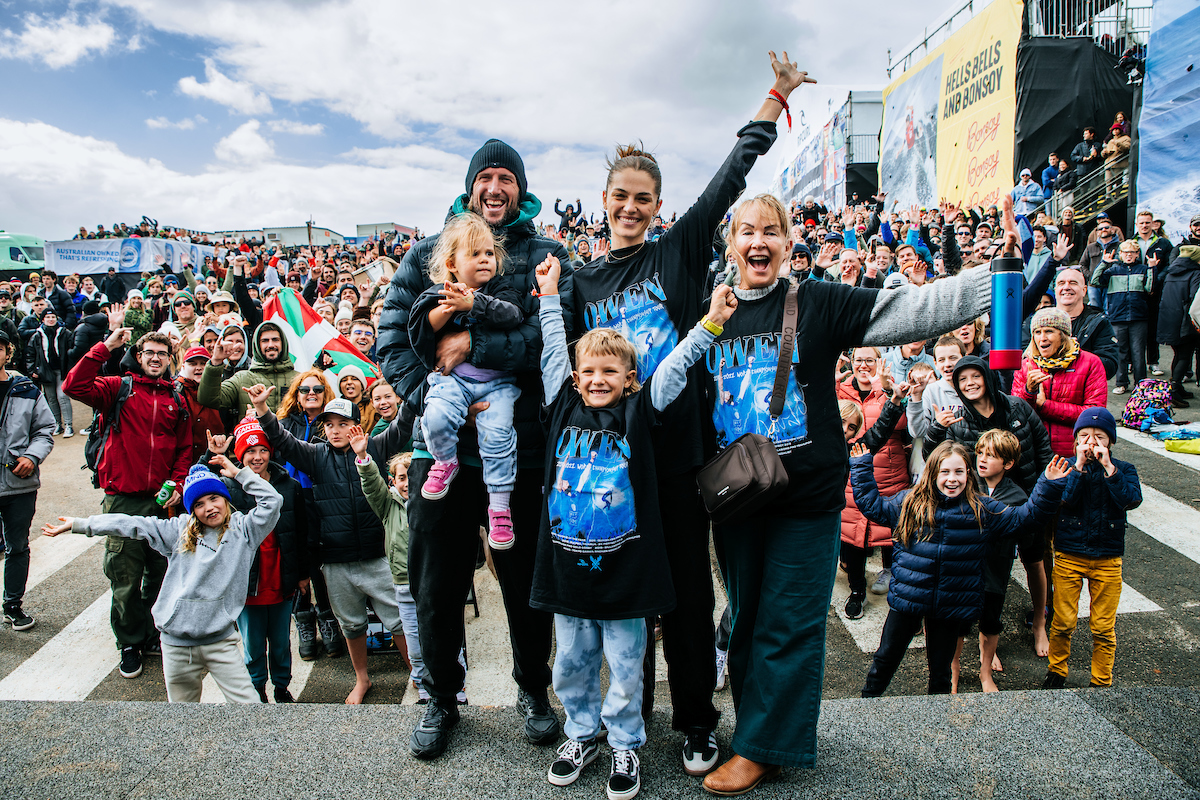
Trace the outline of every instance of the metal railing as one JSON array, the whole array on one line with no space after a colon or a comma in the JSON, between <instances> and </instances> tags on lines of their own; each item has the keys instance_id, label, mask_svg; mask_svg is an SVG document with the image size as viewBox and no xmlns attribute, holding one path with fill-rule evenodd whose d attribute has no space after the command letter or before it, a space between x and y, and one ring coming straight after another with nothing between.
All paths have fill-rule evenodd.
<instances>
[{"instance_id":1,"label":"metal railing","mask_svg":"<svg viewBox=\"0 0 1200 800\"><path fill-rule=\"evenodd\" d=\"M1056 37L1060 38L1083 37L1092 39L1095 44L1113 55L1120 56L1130 47L1145 47L1149 40L1152 6L1151 0L1028 0L1029 35L1036 37Z\"/></svg>"},{"instance_id":2,"label":"metal railing","mask_svg":"<svg viewBox=\"0 0 1200 800\"><path fill-rule=\"evenodd\" d=\"M878 162L879 156L879 134L854 134L849 137L849 146L847 154L847 163L853 164L870 163Z\"/></svg>"},{"instance_id":3,"label":"metal railing","mask_svg":"<svg viewBox=\"0 0 1200 800\"><path fill-rule=\"evenodd\" d=\"M1066 191L1058 191L1026 215L1031 221L1035 219L1038 211L1044 211L1054 220L1060 219L1063 209L1068 206L1074 207L1074 221L1084 225L1098 214L1127 198L1129 191L1129 163L1127 157L1122 164L1111 167L1101 167L1079 178L1074 188Z\"/></svg>"}]
</instances>

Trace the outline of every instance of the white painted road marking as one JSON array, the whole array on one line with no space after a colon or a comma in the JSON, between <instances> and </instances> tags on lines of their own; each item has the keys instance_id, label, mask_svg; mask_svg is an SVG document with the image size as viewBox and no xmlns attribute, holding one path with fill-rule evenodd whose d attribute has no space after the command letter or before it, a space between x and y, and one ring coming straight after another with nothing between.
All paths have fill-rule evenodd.
<instances>
[{"instance_id":1,"label":"white painted road marking","mask_svg":"<svg viewBox=\"0 0 1200 800\"><path fill-rule=\"evenodd\" d=\"M84 700L101 681L118 665L119 657L110 623L111 591L107 591L84 611L0 682L0 700Z\"/></svg>"}]
</instances>

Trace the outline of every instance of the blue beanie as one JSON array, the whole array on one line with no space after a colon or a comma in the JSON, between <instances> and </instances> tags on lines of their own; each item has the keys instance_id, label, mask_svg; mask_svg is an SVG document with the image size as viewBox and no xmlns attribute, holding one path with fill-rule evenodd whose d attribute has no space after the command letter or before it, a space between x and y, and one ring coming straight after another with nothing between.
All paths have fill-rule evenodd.
<instances>
[{"instance_id":1,"label":"blue beanie","mask_svg":"<svg viewBox=\"0 0 1200 800\"><path fill-rule=\"evenodd\" d=\"M228 489L219 476L202 465L193 465L190 470L185 480L183 492L183 500L184 508L190 513L197 501L202 497L209 494L218 494L229 500L230 496Z\"/></svg>"},{"instance_id":2,"label":"blue beanie","mask_svg":"<svg viewBox=\"0 0 1200 800\"><path fill-rule=\"evenodd\" d=\"M1079 417L1074 426L1074 434L1077 435L1082 428L1098 428L1107 434L1110 444L1115 443L1117 438L1115 418L1105 407L1092 407L1084 410Z\"/></svg>"}]
</instances>

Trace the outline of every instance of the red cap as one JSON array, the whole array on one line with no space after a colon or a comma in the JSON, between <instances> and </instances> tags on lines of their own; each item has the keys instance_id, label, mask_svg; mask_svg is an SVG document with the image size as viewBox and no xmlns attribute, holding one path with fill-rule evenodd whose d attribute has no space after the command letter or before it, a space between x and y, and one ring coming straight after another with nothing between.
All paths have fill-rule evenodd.
<instances>
[{"instance_id":1,"label":"red cap","mask_svg":"<svg viewBox=\"0 0 1200 800\"><path fill-rule=\"evenodd\" d=\"M246 450L255 446L264 446L273 453L273 449L270 444L261 425L256 418L247 417L238 424L234 431L234 451L237 458L241 460Z\"/></svg>"},{"instance_id":2,"label":"red cap","mask_svg":"<svg viewBox=\"0 0 1200 800\"><path fill-rule=\"evenodd\" d=\"M188 349L185 354L183 361L185 363L195 358L203 358L206 360L211 360L211 353L204 347L197 345Z\"/></svg>"}]
</instances>

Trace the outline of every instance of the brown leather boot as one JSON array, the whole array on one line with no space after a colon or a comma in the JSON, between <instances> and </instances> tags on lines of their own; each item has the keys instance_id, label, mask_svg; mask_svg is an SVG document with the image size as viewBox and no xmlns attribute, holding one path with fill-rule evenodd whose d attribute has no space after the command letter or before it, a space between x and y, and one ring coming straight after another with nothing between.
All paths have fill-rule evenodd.
<instances>
[{"instance_id":1,"label":"brown leather boot","mask_svg":"<svg viewBox=\"0 0 1200 800\"><path fill-rule=\"evenodd\" d=\"M720 796L737 796L750 792L760 784L764 779L773 778L780 774L782 768L778 765L762 764L734 755L730 760L706 777L702 787L709 793Z\"/></svg>"}]
</instances>

